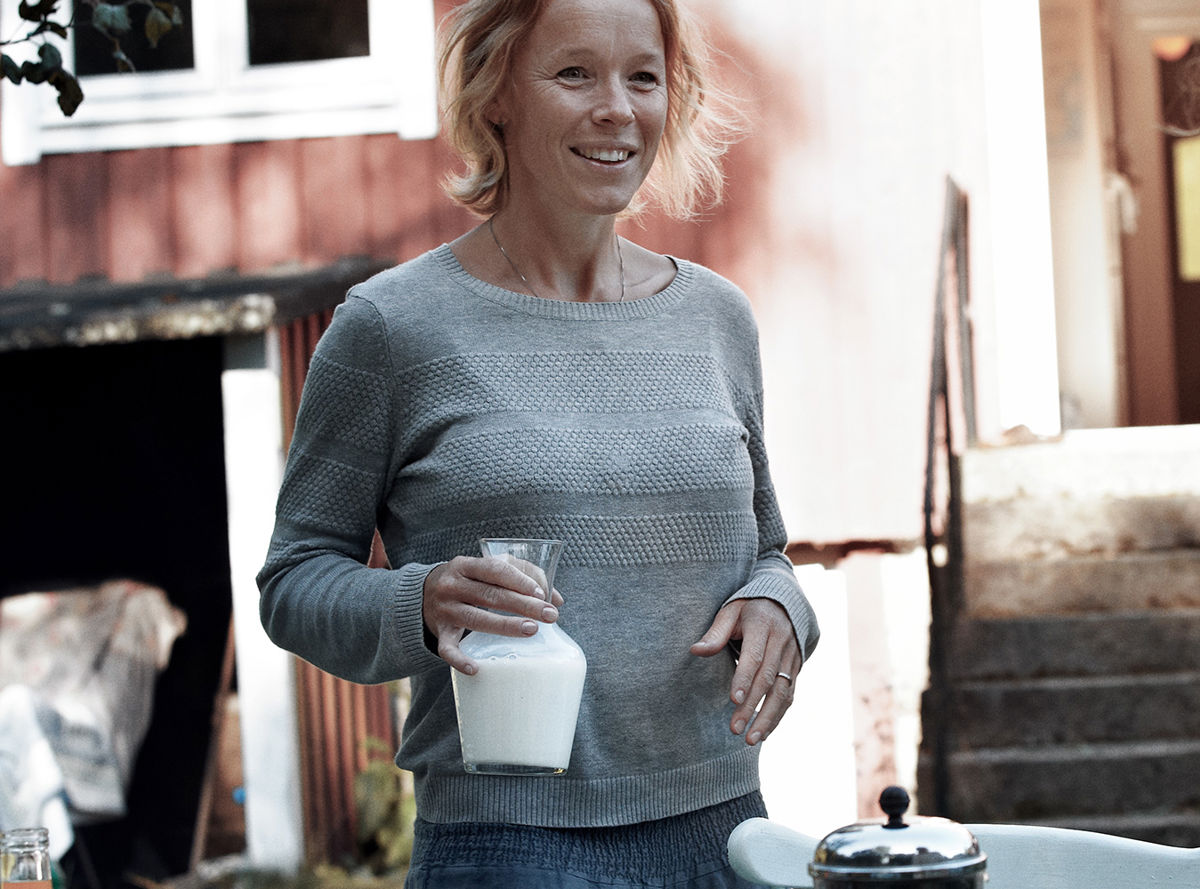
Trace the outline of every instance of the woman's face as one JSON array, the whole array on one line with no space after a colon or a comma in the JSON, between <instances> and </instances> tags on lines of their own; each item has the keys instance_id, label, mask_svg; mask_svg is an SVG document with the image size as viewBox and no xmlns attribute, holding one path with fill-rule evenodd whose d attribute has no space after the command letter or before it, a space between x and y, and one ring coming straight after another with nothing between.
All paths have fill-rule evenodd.
<instances>
[{"instance_id":1,"label":"woman's face","mask_svg":"<svg viewBox=\"0 0 1200 889\"><path fill-rule=\"evenodd\" d=\"M517 206L539 205L555 212L564 210L597 215L613 215L625 209L651 169L664 128L668 106L665 55L659 19L649 0L552 0L536 22L525 45L516 57L510 81L500 94L491 118L502 125L509 167L510 201Z\"/></svg>"}]
</instances>

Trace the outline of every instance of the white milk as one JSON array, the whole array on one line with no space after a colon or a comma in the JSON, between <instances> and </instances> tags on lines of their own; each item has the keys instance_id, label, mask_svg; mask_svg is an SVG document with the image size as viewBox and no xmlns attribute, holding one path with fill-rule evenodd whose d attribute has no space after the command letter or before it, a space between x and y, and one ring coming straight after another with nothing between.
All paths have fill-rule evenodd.
<instances>
[{"instance_id":1,"label":"white milk","mask_svg":"<svg viewBox=\"0 0 1200 889\"><path fill-rule=\"evenodd\" d=\"M540 626L538 635L526 640L475 633L464 638L462 648L478 664L478 672L472 677L453 669L452 678L464 765L467 771L518 774L559 774L568 767L587 663L579 646L563 631L553 624Z\"/></svg>"}]
</instances>

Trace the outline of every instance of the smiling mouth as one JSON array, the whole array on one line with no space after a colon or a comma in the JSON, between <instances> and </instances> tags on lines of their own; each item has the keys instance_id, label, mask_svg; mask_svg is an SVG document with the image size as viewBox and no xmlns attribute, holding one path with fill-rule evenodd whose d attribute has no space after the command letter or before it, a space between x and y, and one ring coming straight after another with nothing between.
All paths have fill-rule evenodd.
<instances>
[{"instance_id":1,"label":"smiling mouth","mask_svg":"<svg viewBox=\"0 0 1200 889\"><path fill-rule=\"evenodd\" d=\"M618 163L627 160L631 154L630 150L616 149L571 149L577 154L586 159L606 163Z\"/></svg>"}]
</instances>

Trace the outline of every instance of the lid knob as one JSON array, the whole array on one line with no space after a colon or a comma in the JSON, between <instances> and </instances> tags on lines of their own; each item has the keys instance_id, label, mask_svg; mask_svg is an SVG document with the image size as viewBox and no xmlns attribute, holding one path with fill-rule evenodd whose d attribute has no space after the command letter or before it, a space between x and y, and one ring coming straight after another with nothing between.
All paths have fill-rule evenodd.
<instances>
[{"instance_id":1,"label":"lid knob","mask_svg":"<svg viewBox=\"0 0 1200 889\"><path fill-rule=\"evenodd\" d=\"M889 786L883 790L879 800L879 804L884 813L888 816L888 820L884 827L890 829L902 828L907 826L902 819L910 804L910 798L906 790L899 786Z\"/></svg>"}]
</instances>

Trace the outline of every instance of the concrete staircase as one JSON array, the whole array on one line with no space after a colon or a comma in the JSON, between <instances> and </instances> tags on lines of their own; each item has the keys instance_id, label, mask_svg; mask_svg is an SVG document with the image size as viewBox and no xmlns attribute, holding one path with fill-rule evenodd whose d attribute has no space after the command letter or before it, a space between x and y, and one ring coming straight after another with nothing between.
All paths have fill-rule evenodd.
<instances>
[{"instance_id":1,"label":"concrete staircase","mask_svg":"<svg viewBox=\"0 0 1200 889\"><path fill-rule=\"evenodd\" d=\"M939 799L943 814L960 821L1039 823L1084 828L1182 846L1200 846L1200 426L1078 431L1057 441L969 452L962 462L964 564L962 582L945 651L945 668L928 692L922 709L925 729L919 779L922 801Z\"/></svg>"}]
</instances>

